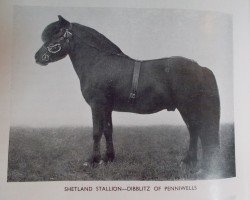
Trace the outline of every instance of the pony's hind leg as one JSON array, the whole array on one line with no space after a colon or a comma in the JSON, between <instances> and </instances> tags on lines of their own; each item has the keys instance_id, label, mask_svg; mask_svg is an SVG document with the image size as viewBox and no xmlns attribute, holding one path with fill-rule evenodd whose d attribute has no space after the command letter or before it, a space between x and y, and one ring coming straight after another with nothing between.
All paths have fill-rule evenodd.
<instances>
[{"instance_id":1,"label":"pony's hind leg","mask_svg":"<svg viewBox=\"0 0 250 200\"><path fill-rule=\"evenodd\" d=\"M186 124L189 131L190 139L189 147L188 151L186 155L183 159L182 161L186 164L194 166L198 165L197 164L197 152L198 140L200 129L200 124L198 120L199 116L199 115L196 110L195 112L192 106L187 106L179 108L180 113L183 119Z\"/></svg>"},{"instance_id":2,"label":"pony's hind leg","mask_svg":"<svg viewBox=\"0 0 250 200\"><path fill-rule=\"evenodd\" d=\"M202 168L206 171L212 171L213 158L219 146L219 121L218 116L213 113L214 108L210 108L210 109L206 106L206 102L204 101L205 104L193 103L188 106L178 108L180 112L182 117L186 124L188 128L190 136L190 140L189 149L186 156L183 160L184 163L194 166L196 166L197 162L197 154L198 138L200 138L202 147ZM213 105L215 104L211 104L211 106Z\"/></svg>"},{"instance_id":3,"label":"pony's hind leg","mask_svg":"<svg viewBox=\"0 0 250 200\"><path fill-rule=\"evenodd\" d=\"M201 145L202 143L203 159L202 168L206 170L207 171L213 171L217 170L218 164L217 165L217 166L214 165L218 160L215 159L217 155L219 155L220 142L219 135L219 131L220 111L219 102L217 98L212 96L204 98L203 100L203 104L202 123L203 121L202 128L200 133Z\"/></svg>"},{"instance_id":4,"label":"pony's hind leg","mask_svg":"<svg viewBox=\"0 0 250 200\"><path fill-rule=\"evenodd\" d=\"M188 129L189 129L190 137L189 149L186 156L185 157L182 161L187 164L192 165L196 167L197 163L197 154L198 138L198 131L195 126L190 125Z\"/></svg>"},{"instance_id":5,"label":"pony's hind leg","mask_svg":"<svg viewBox=\"0 0 250 200\"><path fill-rule=\"evenodd\" d=\"M216 165L216 161L217 163L219 161L215 159L218 154L220 145L219 144L219 136L218 131L219 133L219 126L217 129L217 125L215 125L211 123L207 123L207 125L204 125L204 126L201 132L200 136L202 147L203 156L202 163L202 169L209 172L217 173L216 170L217 170L219 166L218 163Z\"/></svg>"}]
</instances>

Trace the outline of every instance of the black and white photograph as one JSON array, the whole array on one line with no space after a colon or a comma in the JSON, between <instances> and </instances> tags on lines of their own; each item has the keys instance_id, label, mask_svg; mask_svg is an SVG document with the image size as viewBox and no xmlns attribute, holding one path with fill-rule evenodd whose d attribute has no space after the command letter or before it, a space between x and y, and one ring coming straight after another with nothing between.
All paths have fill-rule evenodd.
<instances>
[{"instance_id":1,"label":"black and white photograph","mask_svg":"<svg viewBox=\"0 0 250 200\"><path fill-rule=\"evenodd\" d=\"M13 10L13 30L11 82L11 117L9 139L7 182L59 181L157 181L200 180L222 179L236 177L234 121L234 89L233 73L234 65L233 42L233 22L232 15L219 12L210 11L158 8L74 7L15 6Z\"/></svg>"}]
</instances>

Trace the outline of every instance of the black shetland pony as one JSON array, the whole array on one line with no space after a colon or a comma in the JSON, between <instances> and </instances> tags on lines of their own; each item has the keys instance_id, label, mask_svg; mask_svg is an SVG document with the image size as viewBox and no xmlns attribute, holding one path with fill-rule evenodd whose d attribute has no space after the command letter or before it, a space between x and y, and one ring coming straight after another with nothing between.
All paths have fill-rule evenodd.
<instances>
[{"instance_id":1,"label":"black shetland pony","mask_svg":"<svg viewBox=\"0 0 250 200\"><path fill-rule=\"evenodd\" d=\"M197 146L198 138L200 138L203 151L203 168L208 170L213 156L219 147L219 131L220 109L219 95L216 81L214 75L209 69L200 66L192 60L181 57L173 57L153 60L137 61L124 54L119 48L104 36L93 29L76 23L71 23L59 16L59 20L47 26L42 34L42 39L44 44L35 55L36 62L42 65L57 61L69 55L80 81L82 94L92 111L93 125L93 153L89 163L93 165L101 162L100 147L100 141L103 133L106 139L106 153L103 159L106 162L114 160L115 156L112 137L112 111L130 112L144 114L155 113L164 109L172 111L178 109L189 130L190 136L190 140L189 149L186 156L183 160L184 164L197 163ZM131 88L135 88L134 95L131 96ZM135 71L136 62L141 67Z\"/></svg>"}]
</instances>

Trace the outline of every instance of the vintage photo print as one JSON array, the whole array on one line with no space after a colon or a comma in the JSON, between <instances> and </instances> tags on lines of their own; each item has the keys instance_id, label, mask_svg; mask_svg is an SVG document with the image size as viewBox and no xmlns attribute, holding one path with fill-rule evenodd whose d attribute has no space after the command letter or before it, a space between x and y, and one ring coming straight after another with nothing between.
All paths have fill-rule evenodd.
<instances>
[{"instance_id":1,"label":"vintage photo print","mask_svg":"<svg viewBox=\"0 0 250 200\"><path fill-rule=\"evenodd\" d=\"M207 11L170 9L102 8L71 8L16 6L14 10L13 31L13 47L11 92L12 96L11 109L11 125L9 139L8 182L90 180L128 180L144 180L149 181L222 179L236 176L235 163L233 93L233 27L231 15Z\"/></svg>"}]
</instances>

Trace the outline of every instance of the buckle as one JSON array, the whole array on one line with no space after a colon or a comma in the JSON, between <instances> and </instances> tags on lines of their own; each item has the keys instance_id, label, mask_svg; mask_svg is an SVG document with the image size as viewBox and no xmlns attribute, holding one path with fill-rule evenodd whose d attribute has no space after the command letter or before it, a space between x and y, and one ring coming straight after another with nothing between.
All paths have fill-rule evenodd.
<instances>
[{"instance_id":1,"label":"buckle","mask_svg":"<svg viewBox=\"0 0 250 200\"><path fill-rule=\"evenodd\" d=\"M130 98L131 99L135 99L136 95L135 93L130 93L129 99Z\"/></svg>"}]
</instances>

